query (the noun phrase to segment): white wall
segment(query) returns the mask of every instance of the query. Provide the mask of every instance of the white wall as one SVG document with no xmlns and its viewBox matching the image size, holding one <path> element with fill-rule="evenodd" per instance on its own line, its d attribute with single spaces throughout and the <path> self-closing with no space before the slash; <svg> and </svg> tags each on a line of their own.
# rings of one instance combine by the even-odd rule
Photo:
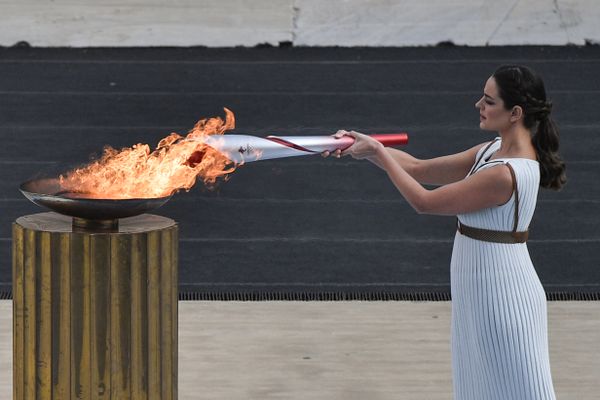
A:
<svg viewBox="0 0 600 400">
<path fill-rule="evenodd" d="M 202 45 L 211 47 L 248 46 L 264 43 L 277 45 L 281 42 L 291 42 L 299 46 L 397 46 L 434 45 L 443 41 L 451 41 L 458 45 L 548 44 L 552 45 L 600 43 L 600 0 L 302 0 L 0 0 L 0 45 L 9 46 L 24 40 L 35 46 L 189 46 Z"/>
</svg>

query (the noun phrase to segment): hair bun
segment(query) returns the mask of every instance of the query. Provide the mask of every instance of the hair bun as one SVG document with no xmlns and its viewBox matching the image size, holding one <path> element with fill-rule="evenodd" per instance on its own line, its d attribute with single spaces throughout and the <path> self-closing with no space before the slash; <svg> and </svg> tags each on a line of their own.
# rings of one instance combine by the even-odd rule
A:
<svg viewBox="0 0 600 400">
<path fill-rule="evenodd" d="M 529 112 L 537 117 L 536 119 L 540 120 L 545 119 L 551 114 L 552 108 L 552 102 L 548 101 L 535 101 L 533 106 L 529 108 Z"/>
<path fill-rule="evenodd" d="M 545 104 L 544 105 L 539 112 L 540 118 L 544 119 L 548 117 L 551 113 L 552 109 L 552 102 L 548 101 L 547 101 L 543 103 Z"/>
</svg>

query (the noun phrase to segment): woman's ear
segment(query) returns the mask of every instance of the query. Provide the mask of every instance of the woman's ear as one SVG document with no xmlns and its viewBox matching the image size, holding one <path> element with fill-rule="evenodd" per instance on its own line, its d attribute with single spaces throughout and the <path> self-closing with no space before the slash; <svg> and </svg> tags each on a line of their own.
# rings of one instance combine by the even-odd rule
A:
<svg viewBox="0 0 600 400">
<path fill-rule="evenodd" d="M 510 120 L 512 123 L 516 122 L 522 118 L 523 118 L 523 110 L 521 106 L 515 106 L 512 108 Z"/>
</svg>

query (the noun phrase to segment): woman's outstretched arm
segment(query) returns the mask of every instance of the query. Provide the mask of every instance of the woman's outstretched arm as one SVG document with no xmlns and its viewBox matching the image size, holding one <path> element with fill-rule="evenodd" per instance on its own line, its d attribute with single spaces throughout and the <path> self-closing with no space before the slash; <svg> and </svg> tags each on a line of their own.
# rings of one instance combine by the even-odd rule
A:
<svg viewBox="0 0 600 400">
<path fill-rule="evenodd" d="M 407 201 L 419 214 L 454 215 L 470 212 L 503 204 L 509 200 L 512 194 L 512 178 L 509 168 L 502 164 L 482 170 L 464 179 L 444 185 L 432 190 L 426 189 L 401 166 L 381 143 L 361 133 L 344 131 L 344 134 L 355 138 L 354 145 L 340 153 L 344 155 L 351 155 L 355 158 L 362 159 L 373 157 L 386 172 L 391 180 L 402 195 Z M 336 150 L 335 155 L 341 154 Z"/>
<path fill-rule="evenodd" d="M 396 163 L 397 163 L 418 182 L 423 184 L 442 185 L 456 182 L 464 178 L 467 174 L 475 161 L 477 152 L 486 144 L 479 144 L 465 151 L 454 154 L 428 159 L 418 159 L 403 151 L 392 148 L 384 148 Z M 366 158 L 374 164 L 384 169 L 378 157 L 372 156 Z"/>
</svg>

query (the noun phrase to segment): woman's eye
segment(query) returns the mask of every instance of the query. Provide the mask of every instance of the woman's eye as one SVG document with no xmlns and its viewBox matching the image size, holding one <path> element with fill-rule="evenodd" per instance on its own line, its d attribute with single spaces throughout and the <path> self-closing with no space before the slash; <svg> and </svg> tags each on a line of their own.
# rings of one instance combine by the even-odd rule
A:
<svg viewBox="0 0 600 400">
<path fill-rule="evenodd" d="M 485 103 L 489 105 L 492 105 L 495 104 L 489 101 L 485 101 Z"/>
</svg>

